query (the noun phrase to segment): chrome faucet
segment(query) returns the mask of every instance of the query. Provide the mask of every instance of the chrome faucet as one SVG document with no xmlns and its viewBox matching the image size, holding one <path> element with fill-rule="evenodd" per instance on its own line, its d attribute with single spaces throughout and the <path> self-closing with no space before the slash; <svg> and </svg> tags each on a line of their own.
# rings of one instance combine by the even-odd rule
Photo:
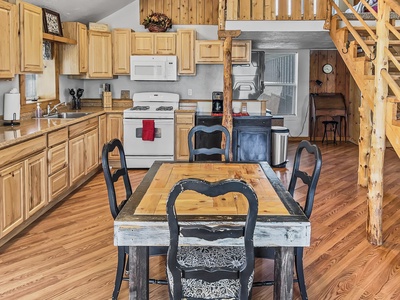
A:
<svg viewBox="0 0 400 300">
<path fill-rule="evenodd" d="M 47 115 L 53 114 L 52 113 L 54 110 L 54 113 L 58 113 L 58 107 L 62 105 L 66 105 L 66 102 L 61 102 L 57 104 L 56 104 L 52 109 L 49 103 L 47 106 Z"/>
</svg>

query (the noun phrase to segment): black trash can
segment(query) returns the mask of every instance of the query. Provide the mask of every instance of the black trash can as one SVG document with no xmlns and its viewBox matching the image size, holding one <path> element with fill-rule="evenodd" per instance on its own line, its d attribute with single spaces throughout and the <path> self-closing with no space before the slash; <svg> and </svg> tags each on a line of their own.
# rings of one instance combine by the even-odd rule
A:
<svg viewBox="0 0 400 300">
<path fill-rule="evenodd" d="M 287 162 L 287 153 L 288 143 L 289 129 L 285 127 L 281 126 L 271 126 L 271 136 L 272 140 L 271 145 L 272 149 L 271 154 L 271 165 L 274 167 L 285 167 Z"/>
</svg>

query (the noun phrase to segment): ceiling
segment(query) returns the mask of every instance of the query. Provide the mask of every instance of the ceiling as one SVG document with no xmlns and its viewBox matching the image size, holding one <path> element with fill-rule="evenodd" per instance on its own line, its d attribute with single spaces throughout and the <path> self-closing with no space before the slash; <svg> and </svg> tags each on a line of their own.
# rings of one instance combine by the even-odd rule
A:
<svg viewBox="0 0 400 300">
<path fill-rule="evenodd" d="M 76 21 L 87 24 L 90 22 L 96 22 L 137 0 L 28 0 L 26 1 L 40 7 L 48 9 L 59 13 L 62 22 L 71 21 Z"/>
</svg>

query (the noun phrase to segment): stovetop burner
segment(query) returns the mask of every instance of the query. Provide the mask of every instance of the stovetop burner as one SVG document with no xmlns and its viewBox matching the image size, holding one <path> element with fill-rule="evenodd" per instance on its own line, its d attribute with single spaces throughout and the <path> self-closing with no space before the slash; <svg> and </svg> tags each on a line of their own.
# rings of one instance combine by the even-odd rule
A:
<svg viewBox="0 0 400 300">
<path fill-rule="evenodd" d="M 156 111 L 169 111 L 173 110 L 173 106 L 161 106 L 157 108 L 156 107 Z"/>
<path fill-rule="evenodd" d="M 135 106 L 129 110 L 141 110 L 139 111 L 149 110 L 150 108 L 150 106 Z"/>
</svg>

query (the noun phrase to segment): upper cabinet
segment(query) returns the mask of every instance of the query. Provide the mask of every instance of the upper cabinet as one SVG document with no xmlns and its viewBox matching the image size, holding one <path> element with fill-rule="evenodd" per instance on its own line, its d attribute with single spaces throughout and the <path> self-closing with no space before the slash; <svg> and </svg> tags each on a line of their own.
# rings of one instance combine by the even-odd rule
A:
<svg viewBox="0 0 400 300">
<path fill-rule="evenodd" d="M 2 34 L 0 34 L 0 78 L 13 78 L 15 74 L 15 40 L 17 36 L 16 27 L 16 6 L 12 4 L 2 1 L 0 1 L 0 28 L 2 28 Z"/>
<path fill-rule="evenodd" d="M 89 48 L 88 47 L 89 54 L 89 71 L 88 78 L 112 78 L 112 37 L 110 32 L 98 31 L 88 30 Z"/>
<path fill-rule="evenodd" d="M 130 75 L 130 66 L 131 44 L 131 37 L 132 29 L 114 29 L 112 33 L 112 49 L 113 55 L 112 53 L 113 69 L 113 75 Z"/>
<path fill-rule="evenodd" d="M 177 46 L 178 68 L 178 75 L 196 75 L 195 53 L 195 49 L 196 31 L 191 29 L 178 29 L 177 34 Z"/>
<path fill-rule="evenodd" d="M 19 23 L 20 39 L 19 43 L 20 51 L 20 71 L 23 73 L 41 73 L 43 70 L 43 58 L 42 53 L 43 31 L 42 8 L 36 6 L 25 2 L 19 2 Z"/>
<path fill-rule="evenodd" d="M 78 41 L 76 45 L 62 44 L 60 48 L 60 74 L 69 75 L 78 75 L 88 72 L 88 45 L 87 28 L 84 24 L 76 22 L 63 22 L 62 25 L 64 38 L 65 37 Z"/>
<path fill-rule="evenodd" d="M 223 64 L 223 40 L 197 40 L 195 46 L 196 44 L 195 55 L 196 53 L 195 60 L 197 64 Z M 251 57 L 251 40 L 233 40 L 232 45 L 232 63 L 250 63 Z"/>
<path fill-rule="evenodd" d="M 141 32 L 137 33 L 132 33 L 131 46 L 131 55 L 151 55 L 155 54 L 160 55 L 176 55 L 176 33 L 144 33 Z"/>
</svg>

